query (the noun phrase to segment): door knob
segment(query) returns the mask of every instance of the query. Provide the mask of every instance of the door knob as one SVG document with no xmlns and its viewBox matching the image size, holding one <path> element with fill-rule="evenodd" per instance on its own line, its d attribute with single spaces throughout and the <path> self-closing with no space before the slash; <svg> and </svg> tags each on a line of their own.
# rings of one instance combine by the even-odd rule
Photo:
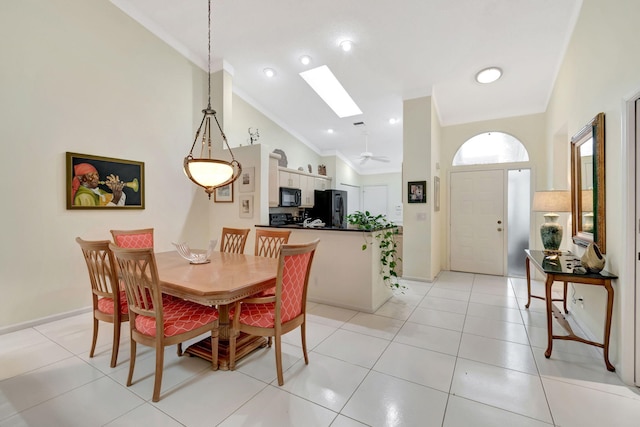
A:
<svg viewBox="0 0 640 427">
<path fill-rule="evenodd" d="M 500 227 L 496 229 L 498 230 L 496 231 L 502 231 L 502 228 Z"/>
<path fill-rule="evenodd" d="M 502 222 L 503 221 L 499 220 L 498 219 L 497 224 L 502 224 Z"/>
</svg>

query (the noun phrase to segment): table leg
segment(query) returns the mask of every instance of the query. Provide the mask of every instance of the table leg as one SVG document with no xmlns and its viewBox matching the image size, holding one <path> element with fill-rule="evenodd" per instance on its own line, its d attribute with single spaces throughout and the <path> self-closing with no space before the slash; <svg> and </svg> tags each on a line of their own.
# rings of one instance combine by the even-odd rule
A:
<svg viewBox="0 0 640 427">
<path fill-rule="evenodd" d="M 567 303 L 567 296 L 568 282 L 565 281 L 564 284 L 563 302 L 563 306 L 565 314 L 568 314 Z"/>
<path fill-rule="evenodd" d="M 547 322 L 548 344 L 547 348 L 545 352 L 545 357 L 550 358 L 553 346 L 553 336 L 552 303 L 552 290 L 553 280 L 548 274 L 545 283 L 545 294 L 546 310 Z"/>
<path fill-rule="evenodd" d="M 612 372 L 615 371 L 615 367 L 610 363 L 609 358 L 609 352 L 610 332 L 612 320 L 613 299 L 614 295 L 614 291 L 611 285 L 610 280 L 606 280 L 604 286 L 607 291 L 607 306 L 605 323 L 604 340 L 604 344 L 603 348 L 604 352 L 604 358 L 605 364 L 608 370 Z"/>
<path fill-rule="evenodd" d="M 528 257 L 527 256 L 525 264 L 526 268 L 526 277 L 527 285 L 528 299 L 525 308 L 529 308 L 531 300 L 531 288 L 530 267 L 530 261 Z"/>
</svg>

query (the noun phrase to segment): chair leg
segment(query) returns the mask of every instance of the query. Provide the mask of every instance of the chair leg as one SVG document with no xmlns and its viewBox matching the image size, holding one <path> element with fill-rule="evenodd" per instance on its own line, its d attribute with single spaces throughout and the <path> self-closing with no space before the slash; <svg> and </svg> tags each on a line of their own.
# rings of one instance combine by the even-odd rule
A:
<svg viewBox="0 0 640 427">
<path fill-rule="evenodd" d="M 119 344 L 121 332 L 121 323 L 118 319 L 114 319 L 113 327 L 114 331 L 112 349 L 112 353 L 110 367 L 112 368 L 116 367 L 119 348 Z"/>
<path fill-rule="evenodd" d="M 163 373 L 164 346 L 156 345 L 156 362 L 155 375 L 154 388 L 152 400 L 154 402 L 158 402 L 159 400 L 161 386 Z"/>
<path fill-rule="evenodd" d="M 94 356 L 95 346 L 96 348 L 98 329 L 99 325 L 99 321 L 94 316 L 93 321 L 93 332 L 92 343 L 90 352 L 89 357 L 91 358 Z"/>
<path fill-rule="evenodd" d="M 284 384 L 283 375 L 282 363 L 281 346 L 281 337 L 278 333 L 275 336 L 275 351 L 276 361 L 277 373 L 278 383 L 280 387 Z"/>
<path fill-rule="evenodd" d="M 272 338 L 270 335 L 267 339 L 267 346 L 270 348 L 272 345 Z"/>
<path fill-rule="evenodd" d="M 215 327 L 212 331 L 211 339 L 212 355 L 212 370 L 218 370 L 218 363 L 219 341 L 219 332 L 218 327 Z"/>
<path fill-rule="evenodd" d="M 308 366 L 309 361 L 308 360 L 308 356 L 306 342 L 306 322 L 301 323 L 301 338 L 303 353 L 305 362 Z"/>
<path fill-rule="evenodd" d="M 136 341 L 132 338 L 131 337 L 130 344 L 130 354 L 129 371 L 126 385 L 131 387 L 132 382 L 132 378 L 136 360 L 136 345 L 137 345 Z"/>
<path fill-rule="evenodd" d="M 178 343 L 177 346 L 177 354 L 180 358 L 183 355 L 182 344 L 183 343 Z"/>
</svg>

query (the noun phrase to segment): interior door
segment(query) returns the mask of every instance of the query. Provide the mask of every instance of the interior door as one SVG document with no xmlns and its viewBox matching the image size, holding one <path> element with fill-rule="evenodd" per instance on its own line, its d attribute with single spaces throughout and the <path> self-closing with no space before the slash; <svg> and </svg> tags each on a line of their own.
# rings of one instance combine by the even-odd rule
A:
<svg viewBox="0 0 640 427">
<path fill-rule="evenodd" d="M 499 170 L 452 172 L 450 181 L 451 209 L 451 215 L 450 234 L 451 238 L 450 253 L 450 262 L 451 270 L 494 275 L 504 275 L 505 221 L 504 192 L 504 170 Z"/>
</svg>

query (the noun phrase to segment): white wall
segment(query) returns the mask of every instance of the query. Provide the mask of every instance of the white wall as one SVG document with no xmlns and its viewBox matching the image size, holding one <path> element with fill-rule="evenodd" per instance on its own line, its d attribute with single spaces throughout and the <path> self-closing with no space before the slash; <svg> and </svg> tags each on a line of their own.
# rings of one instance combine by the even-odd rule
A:
<svg viewBox="0 0 640 427">
<path fill-rule="evenodd" d="M 207 234 L 207 202 L 182 173 L 182 160 L 190 148 L 199 112 L 204 106 L 205 74 L 107 1 L 65 0 L 48 1 L 25 0 L 16 2 L 2 2 L 0 8 L 0 39 L 2 44 L 3 64 L 0 68 L 0 117 L 0 162 L 3 172 L 0 188 L 5 201 L 0 216 L 4 225 L 0 254 L 0 285 L 2 296 L 0 327 L 91 305 L 88 278 L 80 250 L 74 239 L 77 235 L 87 239 L 110 239 L 109 229 L 154 227 L 158 250 L 170 250 L 172 241 L 193 239 L 197 233 Z M 145 163 L 146 208 L 142 210 L 66 210 L 65 155 L 66 151 L 140 161 Z M 191 224 L 203 224 L 195 229 Z"/>
<path fill-rule="evenodd" d="M 635 311 L 633 305 L 634 293 L 633 260 L 627 257 L 626 236 L 633 231 L 625 227 L 626 214 L 629 204 L 624 193 L 626 178 L 625 173 L 626 153 L 623 149 L 622 122 L 624 99 L 640 90 L 640 57 L 636 54 L 638 41 L 637 18 L 640 14 L 640 2 L 624 0 L 612 0 L 605 2 L 597 0 L 584 0 L 580 14 L 557 79 L 548 107 L 546 130 L 548 140 L 565 127 L 569 137 L 575 133 L 599 112 L 605 112 L 606 210 L 606 226 L 607 270 L 619 275 L 619 279 L 614 285 L 615 294 L 612 338 L 611 359 L 623 379 L 630 384 L 633 380 L 634 344 L 633 325 Z M 577 286 L 577 292 L 585 299 L 584 309 L 579 305 L 571 305 L 570 310 L 588 329 L 592 336 L 601 338 L 603 334 L 602 322 L 606 299 L 604 291 L 596 287 Z M 581 255 L 582 248 L 573 247 L 574 251 Z"/>
</svg>

